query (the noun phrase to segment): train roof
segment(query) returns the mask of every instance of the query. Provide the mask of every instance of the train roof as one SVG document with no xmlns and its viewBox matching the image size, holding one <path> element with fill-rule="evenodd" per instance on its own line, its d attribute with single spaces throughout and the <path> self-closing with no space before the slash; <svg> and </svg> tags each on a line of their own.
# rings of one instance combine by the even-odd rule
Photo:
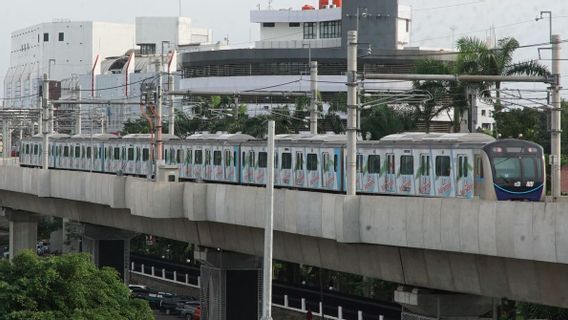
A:
<svg viewBox="0 0 568 320">
<path fill-rule="evenodd" d="M 412 132 L 408 133 L 395 134 L 384 137 L 380 140 L 381 143 L 390 144 L 398 143 L 417 144 L 479 144 L 483 145 L 495 141 L 494 137 L 481 133 L 433 133 Z"/>
<path fill-rule="evenodd" d="M 197 133 L 199 134 L 194 134 L 187 137 L 186 140 L 212 140 L 219 141 L 219 140 L 235 142 L 243 142 L 252 140 L 256 140 L 254 137 L 246 134 L 240 133 L 231 134 L 227 133 L 214 133 L 216 134 L 208 133 Z"/>
<path fill-rule="evenodd" d="M 127 140 L 142 140 L 147 141 L 155 137 L 155 135 L 149 134 L 129 134 L 127 135 L 122 137 L 122 139 Z M 162 141 L 178 140 L 181 139 L 177 136 L 169 134 L 162 134 Z"/>
<path fill-rule="evenodd" d="M 86 134 L 74 135 L 70 137 L 71 139 L 82 140 L 91 140 L 104 141 L 114 139 L 119 139 L 120 137 L 116 135 L 110 134 L 102 134 L 98 133 L 100 134 Z"/>
<path fill-rule="evenodd" d="M 334 134 L 319 134 L 303 133 L 298 134 L 284 134 L 276 135 L 275 140 L 279 141 L 302 142 L 327 143 L 336 143 L 345 144 L 347 141 L 346 135 Z"/>
<path fill-rule="evenodd" d="M 69 138 L 70 136 L 66 134 L 56 133 L 52 133 L 48 134 L 49 139 L 62 139 Z M 33 136 L 32 135 L 31 139 L 36 140 L 40 140 L 43 138 L 43 134 L 37 134 Z"/>
</svg>

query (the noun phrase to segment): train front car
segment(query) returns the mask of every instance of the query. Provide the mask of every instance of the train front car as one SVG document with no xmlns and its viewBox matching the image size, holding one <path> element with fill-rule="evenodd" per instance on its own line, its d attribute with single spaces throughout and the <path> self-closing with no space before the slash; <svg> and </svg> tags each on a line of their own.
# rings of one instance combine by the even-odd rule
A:
<svg viewBox="0 0 568 320">
<path fill-rule="evenodd" d="M 483 149 L 486 153 L 490 162 L 494 188 L 497 200 L 538 201 L 543 201 L 545 194 L 545 178 L 544 153 L 543 149 L 540 145 L 527 141 L 511 139 L 499 140 L 486 145 Z"/>
</svg>

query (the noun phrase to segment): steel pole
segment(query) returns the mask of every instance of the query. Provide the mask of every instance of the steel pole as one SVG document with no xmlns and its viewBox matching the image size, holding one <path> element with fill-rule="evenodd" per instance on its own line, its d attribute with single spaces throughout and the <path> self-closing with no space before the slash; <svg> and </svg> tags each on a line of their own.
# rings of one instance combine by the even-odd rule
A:
<svg viewBox="0 0 568 320">
<path fill-rule="evenodd" d="M 272 320 L 271 312 L 272 298 L 272 268 L 273 246 L 273 222 L 274 200 L 274 153 L 275 121 L 268 121 L 268 136 L 267 138 L 268 150 L 266 194 L 265 203 L 266 212 L 265 221 L 264 254 L 263 279 L 262 320 Z"/>
<path fill-rule="evenodd" d="M 175 113 L 174 96 L 169 94 L 168 98 L 170 106 L 169 113 L 169 134 L 174 136 L 175 132 Z M 170 92 L 174 90 L 174 78 L 171 72 L 168 72 L 168 91 Z"/>
<path fill-rule="evenodd" d="M 357 47 L 358 35 L 357 31 L 349 31 L 348 33 L 347 76 L 347 105 L 348 109 L 347 130 L 347 176 L 346 185 L 347 195 L 356 195 L 356 135 L 357 137 L 356 117 L 358 104 L 357 89 Z"/>
<path fill-rule="evenodd" d="M 157 105 L 156 128 L 156 155 L 157 165 L 162 164 L 163 159 L 163 155 L 162 126 L 162 115 L 163 109 L 162 100 L 163 102 L 162 93 L 162 69 L 160 68 L 158 83 L 157 98 Z"/>
<path fill-rule="evenodd" d="M 50 116 L 50 111 L 48 107 L 49 101 L 49 82 L 47 74 L 44 74 L 43 79 L 43 85 L 42 92 L 43 90 L 42 109 L 43 113 L 42 122 L 43 122 L 42 127 L 43 131 L 42 142 L 42 167 L 44 170 L 48 170 L 49 161 L 48 147 L 49 149 L 49 138 L 48 136 L 50 132 L 49 124 Z"/>
<path fill-rule="evenodd" d="M 5 119 L 3 119 L 2 124 L 2 151 L 3 159 L 6 160 L 8 159 L 8 153 L 7 142 L 9 133 L 8 126 L 8 121 Z M 5 161 L 4 164 L 6 163 Z"/>
<path fill-rule="evenodd" d="M 552 196 L 555 201 L 559 199 L 561 195 L 561 135 L 562 131 L 561 124 L 561 118 L 560 75 L 560 35 L 552 35 L 552 74 L 556 77 L 557 81 L 552 87 L 552 97 L 551 128 L 551 186 Z"/>
<path fill-rule="evenodd" d="M 317 95 L 318 89 L 318 62 L 313 60 L 310 64 L 310 79 L 311 99 L 310 122 L 310 131 L 313 135 L 318 133 L 318 99 Z"/>
<path fill-rule="evenodd" d="M 235 95 L 234 100 L 233 116 L 236 121 L 239 117 L 239 100 L 240 100 L 238 95 Z"/>
<path fill-rule="evenodd" d="M 79 135 L 82 133 L 82 121 L 81 116 L 82 108 L 81 104 L 78 104 L 77 107 L 77 112 L 75 124 L 75 132 L 78 136 Z M 81 99 L 81 87 L 80 85 L 76 87 L 77 93 L 77 98 L 80 103 Z"/>
</svg>

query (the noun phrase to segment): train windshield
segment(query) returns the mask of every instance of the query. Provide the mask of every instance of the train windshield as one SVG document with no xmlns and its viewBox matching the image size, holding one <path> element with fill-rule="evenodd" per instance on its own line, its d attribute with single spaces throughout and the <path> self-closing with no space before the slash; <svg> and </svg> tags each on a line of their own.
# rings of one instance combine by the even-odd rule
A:
<svg viewBox="0 0 568 320">
<path fill-rule="evenodd" d="M 495 157 L 493 161 L 495 170 L 495 179 L 501 179 L 507 182 L 514 180 L 531 180 L 542 181 L 542 161 L 538 157 L 532 156 L 504 156 L 502 157 Z"/>
</svg>

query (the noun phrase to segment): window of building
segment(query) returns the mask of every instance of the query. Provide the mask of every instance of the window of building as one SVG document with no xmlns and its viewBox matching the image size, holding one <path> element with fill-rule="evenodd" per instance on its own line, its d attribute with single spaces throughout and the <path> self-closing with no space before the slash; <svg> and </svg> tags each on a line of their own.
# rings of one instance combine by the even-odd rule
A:
<svg viewBox="0 0 568 320">
<path fill-rule="evenodd" d="M 341 21 L 326 21 L 320 23 L 320 38 L 324 39 L 329 38 L 340 38 L 341 36 Z"/>
<path fill-rule="evenodd" d="M 44 33 L 43 36 L 43 40 L 44 42 L 48 42 L 49 40 L 49 33 Z"/>
<path fill-rule="evenodd" d="M 400 174 L 403 175 L 412 175 L 414 174 L 413 163 L 413 156 L 401 156 L 400 163 Z"/>
<path fill-rule="evenodd" d="M 290 24 L 289 22 L 289 27 L 300 27 L 300 23 L 298 22 L 291 22 Z"/>
<path fill-rule="evenodd" d="M 450 156 L 439 156 L 437 157 L 436 158 L 436 176 L 439 177 L 449 177 L 451 172 Z"/>
<path fill-rule="evenodd" d="M 275 23 L 263 23 L 262 26 L 266 28 L 273 28 L 275 27 Z"/>
<path fill-rule="evenodd" d="M 487 113 L 486 110 L 482 110 L 481 112 L 482 116 L 486 116 Z"/>
<path fill-rule="evenodd" d="M 304 24 L 303 35 L 304 39 L 315 39 L 317 38 L 317 34 L 316 23 L 314 22 L 307 22 L 305 23 Z"/>
<path fill-rule="evenodd" d="M 140 54 L 143 55 L 152 55 L 156 54 L 156 44 L 139 44 L 140 48 Z"/>
<path fill-rule="evenodd" d="M 61 42 L 65 40 L 65 37 L 63 32 L 60 32 L 58 35 L 58 40 Z"/>
</svg>

